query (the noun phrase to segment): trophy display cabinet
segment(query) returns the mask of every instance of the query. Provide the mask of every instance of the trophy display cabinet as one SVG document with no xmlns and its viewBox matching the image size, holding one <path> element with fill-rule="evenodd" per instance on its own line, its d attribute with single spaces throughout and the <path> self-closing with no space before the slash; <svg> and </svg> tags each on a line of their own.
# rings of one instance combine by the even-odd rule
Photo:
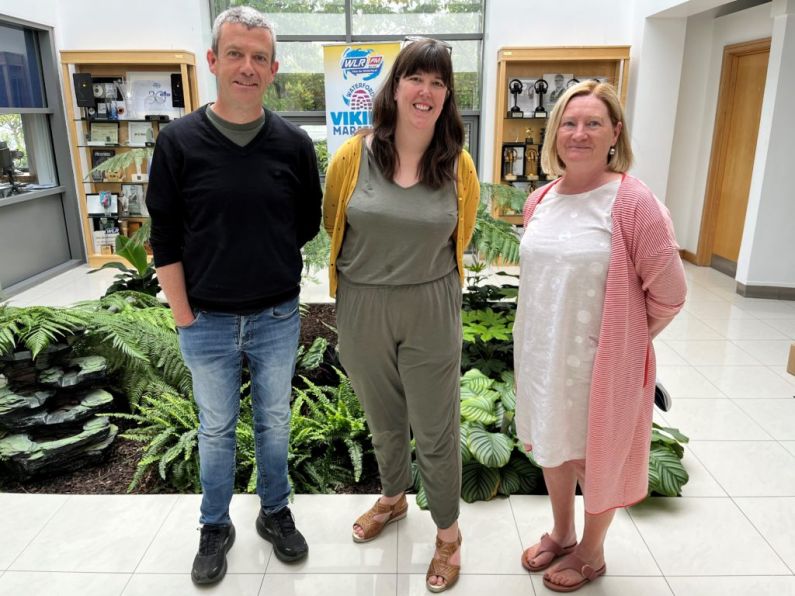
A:
<svg viewBox="0 0 795 596">
<path fill-rule="evenodd" d="M 595 79 L 608 82 L 615 86 L 621 101 L 625 106 L 629 69 L 629 46 L 598 46 L 570 47 L 506 47 L 498 50 L 497 99 L 495 113 L 495 137 L 493 159 L 493 182 L 519 187 L 529 192 L 549 182 L 540 165 L 540 154 L 544 143 L 548 116 L 555 102 L 565 89 L 580 81 Z M 507 211 L 494 204 L 492 208 L 494 216 L 514 224 L 522 224 L 521 214 Z"/>
<path fill-rule="evenodd" d="M 165 125 L 199 107 L 194 53 L 178 50 L 135 50 L 119 51 L 87 50 L 83 51 L 61 51 L 62 81 L 88 264 L 95 267 L 111 261 L 124 261 L 115 251 L 115 238 L 119 235 L 130 236 L 149 219 L 144 200 L 148 179 L 148 165 L 157 135 Z M 95 169 L 107 160 L 106 169 Z"/>
</svg>

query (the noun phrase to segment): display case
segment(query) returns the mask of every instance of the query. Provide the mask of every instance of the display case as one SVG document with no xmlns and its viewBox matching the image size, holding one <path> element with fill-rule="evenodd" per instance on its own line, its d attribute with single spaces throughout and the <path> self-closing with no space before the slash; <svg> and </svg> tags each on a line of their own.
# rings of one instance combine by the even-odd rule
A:
<svg viewBox="0 0 795 596">
<path fill-rule="evenodd" d="M 545 139 L 547 118 L 556 100 L 568 86 L 582 80 L 595 79 L 606 81 L 614 85 L 623 104 L 625 103 L 629 69 L 629 46 L 583 47 L 506 47 L 498 51 L 498 70 L 496 96 L 493 178 L 493 182 L 516 186 L 529 191 L 549 182 L 540 167 L 540 155 Z M 507 211 L 493 204 L 493 216 L 521 225 L 521 214 Z"/>
<path fill-rule="evenodd" d="M 115 254 L 115 239 L 118 234 L 131 235 L 148 219 L 144 200 L 148 178 L 148 164 L 158 132 L 175 119 L 187 114 L 198 106 L 198 97 L 194 56 L 191 52 L 158 50 L 116 51 L 61 51 L 61 60 L 65 101 L 70 132 L 70 141 L 80 204 L 87 258 L 90 266 L 100 266 L 109 261 L 123 259 Z M 96 169 L 104 162 L 106 170 Z"/>
</svg>

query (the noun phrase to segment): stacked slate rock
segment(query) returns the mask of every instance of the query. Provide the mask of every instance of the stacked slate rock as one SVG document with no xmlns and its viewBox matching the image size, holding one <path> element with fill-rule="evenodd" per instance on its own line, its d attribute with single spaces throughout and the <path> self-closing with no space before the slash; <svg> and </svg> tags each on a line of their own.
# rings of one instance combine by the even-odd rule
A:
<svg viewBox="0 0 795 596">
<path fill-rule="evenodd" d="M 113 401 L 112 395 L 101 388 L 107 385 L 106 376 L 107 364 L 104 358 L 97 356 L 71 358 L 71 347 L 57 344 L 41 352 L 34 361 L 30 352 L 17 352 L 0 358 L 0 467 L 5 475 L 24 480 L 37 475 L 51 475 L 74 470 L 100 461 L 107 452 L 117 433 L 117 427 L 109 422 L 109 418 L 96 415 L 108 410 Z"/>
</svg>

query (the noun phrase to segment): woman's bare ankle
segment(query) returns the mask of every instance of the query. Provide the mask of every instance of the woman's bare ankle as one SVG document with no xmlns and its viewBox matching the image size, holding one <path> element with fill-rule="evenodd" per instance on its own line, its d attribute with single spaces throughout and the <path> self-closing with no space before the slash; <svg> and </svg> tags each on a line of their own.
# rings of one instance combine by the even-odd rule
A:
<svg viewBox="0 0 795 596">
<path fill-rule="evenodd" d="M 389 505 L 393 505 L 398 502 L 404 493 L 401 492 L 394 496 L 387 496 L 382 494 L 379 499 L 382 504 Z"/>
</svg>

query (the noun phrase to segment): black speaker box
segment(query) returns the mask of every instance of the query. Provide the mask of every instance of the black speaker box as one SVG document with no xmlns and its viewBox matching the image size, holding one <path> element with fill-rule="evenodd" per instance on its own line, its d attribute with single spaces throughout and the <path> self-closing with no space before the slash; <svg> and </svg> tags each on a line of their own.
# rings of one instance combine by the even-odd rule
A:
<svg viewBox="0 0 795 596">
<path fill-rule="evenodd" d="M 93 86 L 92 75 L 89 73 L 74 73 L 73 76 L 75 93 L 77 105 L 79 107 L 95 107 L 96 101 L 93 91 Z"/>
<path fill-rule="evenodd" d="M 172 105 L 173 107 L 184 108 L 185 104 L 182 77 L 180 73 L 172 73 L 171 75 Z"/>
</svg>

